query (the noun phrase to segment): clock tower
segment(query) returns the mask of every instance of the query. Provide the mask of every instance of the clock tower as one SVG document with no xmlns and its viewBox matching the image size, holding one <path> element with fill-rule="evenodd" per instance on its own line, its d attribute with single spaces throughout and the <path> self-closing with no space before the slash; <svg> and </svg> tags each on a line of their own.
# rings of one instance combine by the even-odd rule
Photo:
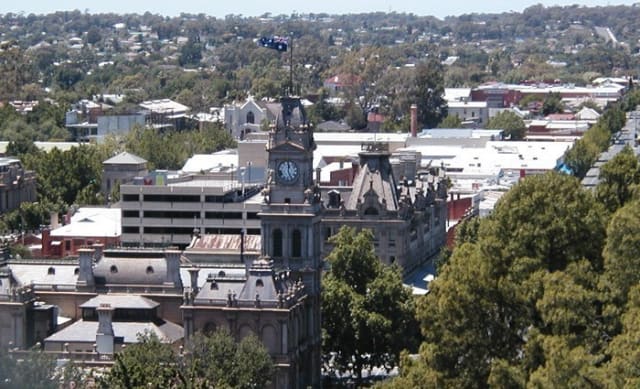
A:
<svg viewBox="0 0 640 389">
<path fill-rule="evenodd" d="M 307 121 L 304 109 L 298 97 L 283 97 L 281 100 L 282 110 L 277 119 L 275 128 L 270 132 L 267 148 L 268 156 L 268 176 L 266 186 L 263 192 L 264 202 L 260 215 L 262 235 L 262 255 L 272 260 L 275 268 L 287 271 L 294 277 L 303 283 L 308 297 L 304 304 L 304 322 L 300 328 L 305 345 L 298 361 L 296 387 L 320 387 L 321 354 L 320 283 L 322 269 L 321 250 L 321 217 L 322 209 L 319 189 L 313 178 L 313 152 L 316 147 L 313 136 L 313 129 Z"/>
</svg>

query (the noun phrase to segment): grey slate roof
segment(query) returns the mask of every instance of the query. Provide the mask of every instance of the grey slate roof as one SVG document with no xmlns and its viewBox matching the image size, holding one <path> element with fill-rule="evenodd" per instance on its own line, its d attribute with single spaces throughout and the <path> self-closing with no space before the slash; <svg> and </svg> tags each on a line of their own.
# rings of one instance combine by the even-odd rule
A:
<svg viewBox="0 0 640 389">
<path fill-rule="evenodd" d="M 206 282 L 198 293 L 195 299 L 195 303 L 201 305 L 218 304 L 222 301 L 227 301 L 231 295 L 236 300 L 240 302 L 254 302 L 257 296 L 261 302 L 276 304 L 279 300 L 279 295 L 286 295 L 292 291 L 297 284 L 288 274 L 275 272 L 271 261 L 263 258 L 254 261 L 246 276 L 241 278 L 235 277 L 221 277 L 213 274 L 209 276 Z"/>
<path fill-rule="evenodd" d="M 163 324 L 158 325 L 151 322 L 112 322 L 115 337 L 124 337 L 124 343 L 137 343 L 139 335 L 148 332 L 154 333 L 162 340 L 166 342 L 173 343 L 183 338 L 184 328 L 172 322 L 165 321 Z M 96 333 L 98 329 L 98 321 L 88 321 L 80 320 L 63 329 L 53 334 L 44 340 L 46 342 L 80 342 L 95 343 L 96 339 Z"/>
<path fill-rule="evenodd" d="M 387 211 L 394 211 L 398 209 L 398 200 L 396 187 L 396 183 L 389 160 L 389 152 L 364 152 L 360 154 L 360 163 L 362 167 L 355 178 L 353 184 L 353 188 L 348 200 L 345 201 L 345 207 L 349 210 L 356 210 L 358 207 L 358 202 L 365 203 L 366 197 L 372 195 L 377 196 L 377 201 L 382 204 L 386 204 Z"/>
<path fill-rule="evenodd" d="M 40 285 L 54 285 L 60 289 L 65 287 L 75 288 L 77 280 L 76 270 L 78 267 L 77 263 L 68 264 L 22 263 L 12 263 L 7 266 L 11 271 L 12 275 L 20 286 L 24 286 L 33 283 L 36 288 Z"/>
<path fill-rule="evenodd" d="M 135 165 L 148 162 L 144 159 L 131 153 L 123 152 L 103 162 L 103 164 L 109 164 L 113 165 L 117 164 L 128 165 Z"/>
<path fill-rule="evenodd" d="M 166 277 L 167 267 L 165 258 L 107 257 L 102 257 L 96 264 L 94 270 L 94 275 L 96 282 L 108 284 L 124 284 L 147 285 L 162 285 Z"/>
<path fill-rule="evenodd" d="M 139 295 L 125 294 L 102 294 L 90 299 L 84 303 L 80 305 L 80 308 L 96 308 L 103 304 L 108 304 L 115 309 L 152 309 L 158 307 L 159 303 Z"/>
</svg>

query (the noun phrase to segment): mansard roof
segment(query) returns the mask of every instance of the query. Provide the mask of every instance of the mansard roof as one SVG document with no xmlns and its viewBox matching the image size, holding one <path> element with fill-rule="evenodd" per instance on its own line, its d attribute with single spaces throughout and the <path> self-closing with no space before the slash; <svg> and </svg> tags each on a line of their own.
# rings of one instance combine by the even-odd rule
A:
<svg viewBox="0 0 640 389">
<path fill-rule="evenodd" d="M 359 154 L 361 167 L 353 182 L 353 189 L 345 204 L 346 209 L 351 210 L 357 210 L 360 204 L 371 203 L 370 205 L 378 204 L 380 208 L 378 211 L 397 211 L 399 206 L 398 204 L 397 185 L 389 159 L 390 152 L 373 147 L 369 147 L 363 152 Z"/>
</svg>

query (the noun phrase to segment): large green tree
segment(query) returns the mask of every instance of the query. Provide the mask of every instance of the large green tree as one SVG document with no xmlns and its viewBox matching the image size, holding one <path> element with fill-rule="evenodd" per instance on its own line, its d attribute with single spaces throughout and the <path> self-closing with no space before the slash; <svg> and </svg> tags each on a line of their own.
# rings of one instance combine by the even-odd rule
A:
<svg viewBox="0 0 640 389">
<path fill-rule="evenodd" d="M 114 366 L 98 381 L 101 386 L 107 388 L 140 388 L 147 387 L 162 388 L 175 387 L 198 388 L 253 388 L 264 387 L 270 382 L 274 369 L 273 361 L 262 343 L 253 335 L 248 336 L 237 342 L 228 331 L 222 329 L 208 335 L 197 334 L 188 341 L 183 355 L 177 353 L 171 345 L 164 343 L 153 334 L 149 333 L 139 335 L 139 342 L 129 346 L 123 351 L 116 354 Z"/>
<path fill-rule="evenodd" d="M 447 106 L 444 97 L 444 72 L 443 65 L 436 58 L 432 58 L 425 62 L 421 62 L 416 65 L 413 92 L 414 102 L 417 106 L 418 110 L 418 123 L 422 126 L 428 128 L 435 128 L 447 114 Z"/>
<path fill-rule="evenodd" d="M 330 240 L 335 246 L 328 258 L 330 268 L 323 278 L 322 322 L 323 332 L 323 350 L 325 357 L 331 361 L 337 370 L 344 373 L 352 366 L 352 371 L 357 380 L 361 379 L 362 368 L 376 366 L 391 367 L 397 362 L 400 351 L 406 348 L 415 347 L 418 328 L 415 318 L 415 308 L 411 291 L 403 285 L 399 268 L 383 265 L 375 255 L 371 230 L 363 230 L 357 233 L 354 228 L 344 226 Z"/>
<path fill-rule="evenodd" d="M 526 126 L 522 118 L 512 111 L 503 111 L 488 120 L 486 128 L 491 129 L 503 129 L 505 138 L 512 140 L 522 140 L 526 133 Z"/>
<path fill-rule="evenodd" d="M 637 156 L 631 147 L 627 146 L 609 161 L 601 166 L 599 176 L 600 181 L 596 189 L 596 196 L 605 206 L 609 212 L 614 212 L 632 198 L 632 188 L 640 182 L 640 167 Z"/>
<path fill-rule="evenodd" d="M 439 277 L 430 284 L 430 293 L 418 300 L 418 313 L 425 342 L 421 346 L 419 359 L 410 362 L 404 358 L 400 377 L 390 387 L 484 387 L 491 385 L 502 387 L 542 386 L 565 381 L 578 384 L 587 379 L 596 379 L 596 362 L 602 360 L 604 327 L 601 322 L 602 299 L 598 291 L 598 275 L 602 268 L 601 254 L 605 238 L 605 212 L 591 193 L 583 189 L 576 178 L 556 173 L 527 177 L 505 194 L 491 215 L 472 228 L 454 250 L 450 260 L 439 269 Z M 563 376 L 563 366 L 570 367 Z"/>
</svg>

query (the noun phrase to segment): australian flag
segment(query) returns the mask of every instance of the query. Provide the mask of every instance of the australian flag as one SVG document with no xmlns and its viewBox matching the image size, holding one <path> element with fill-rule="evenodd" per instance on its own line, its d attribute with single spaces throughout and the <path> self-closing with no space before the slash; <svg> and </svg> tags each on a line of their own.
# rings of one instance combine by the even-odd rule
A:
<svg viewBox="0 0 640 389">
<path fill-rule="evenodd" d="M 268 48 L 274 49 L 280 52 L 286 52 L 288 48 L 288 37 L 272 36 L 274 37 L 264 37 L 260 38 L 258 42 L 260 46 Z"/>
</svg>

